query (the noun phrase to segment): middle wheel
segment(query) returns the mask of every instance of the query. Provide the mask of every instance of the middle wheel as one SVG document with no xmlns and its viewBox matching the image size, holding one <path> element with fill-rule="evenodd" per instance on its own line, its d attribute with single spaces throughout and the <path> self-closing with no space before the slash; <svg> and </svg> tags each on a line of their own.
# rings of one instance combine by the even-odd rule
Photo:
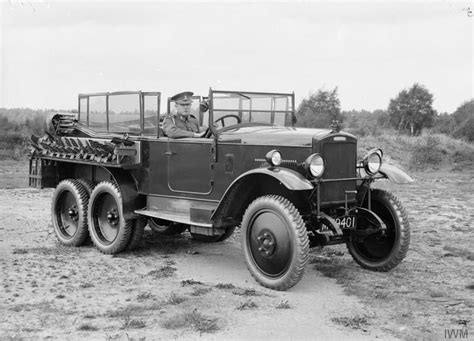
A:
<svg viewBox="0 0 474 341">
<path fill-rule="evenodd" d="M 99 182 L 92 192 L 89 202 L 88 212 L 89 232 L 94 245 L 102 252 L 108 254 L 114 254 L 123 251 L 130 241 L 134 226 L 134 219 L 125 219 L 122 201 L 122 196 L 120 191 L 116 184 L 110 181 Z"/>
</svg>

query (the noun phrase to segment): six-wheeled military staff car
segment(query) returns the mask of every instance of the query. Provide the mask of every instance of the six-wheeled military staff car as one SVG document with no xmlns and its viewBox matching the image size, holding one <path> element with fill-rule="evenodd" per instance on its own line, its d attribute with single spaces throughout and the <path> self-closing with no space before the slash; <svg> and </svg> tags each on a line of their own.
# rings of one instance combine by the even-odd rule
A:
<svg viewBox="0 0 474 341">
<path fill-rule="evenodd" d="M 134 249 L 138 246 L 146 224 L 159 233 L 165 235 L 177 234 L 188 230 L 192 237 L 201 241 L 216 242 L 226 240 L 237 227 L 241 228 L 243 254 L 250 273 L 262 286 L 278 290 L 285 290 L 295 285 L 303 277 L 310 247 L 345 243 L 354 260 L 364 268 L 376 271 L 389 271 L 405 257 L 409 246 L 410 232 L 407 215 L 399 200 L 387 191 L 370 188 L 375 179 L 387 178 L 398 183 L 408 183 L 412 179 L 398 168 L 384 164 L 382 149 L 373 149 L 360 159 L 357 154 L 357 139 L 334 124 L 331 129 L 304 129 L 295 127 L 295 99 L 293 93 L 263 93 L 240 91 L 217 91 L 211 89 L 206 97 L 194 96 L 193 113 L 206 133 L 202 138 L 169 139 L 160 127 L 160 92 L 127 92 L 80 94 L 78 100 L 78 115 L 58 114 L 51 120 L 55 131 L 40 138 L 32 137 L 32 151 L 30 163 L 30 186 L 55 188 L 51 208 L 54 231 L 63 245 L 81 246 L 89 238 L 102 253 L 111 254 Z"/>
</svg>

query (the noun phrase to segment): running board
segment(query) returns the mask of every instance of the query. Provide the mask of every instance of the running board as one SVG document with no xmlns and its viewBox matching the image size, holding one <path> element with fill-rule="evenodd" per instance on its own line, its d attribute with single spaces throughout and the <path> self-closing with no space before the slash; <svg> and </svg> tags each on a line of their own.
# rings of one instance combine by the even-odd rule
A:
<svg viewBox="0 0 474 341">
<path fill-rule="evenodd" d="M 181 213 L 183 212 L 167 211 L 151 211 L 144 209 L 140 210 L 136 210 L 135 213 L 141 215 L 175 222 L 202 227 L 212 228 L 212 224 L 204 222 L 200 219 L 201 215 L 199 214 L 193 214 L 193 209 L 191 209 L 191 214 Z M 195 218 L 192 221 L 191 218 Z"/>
</svg>

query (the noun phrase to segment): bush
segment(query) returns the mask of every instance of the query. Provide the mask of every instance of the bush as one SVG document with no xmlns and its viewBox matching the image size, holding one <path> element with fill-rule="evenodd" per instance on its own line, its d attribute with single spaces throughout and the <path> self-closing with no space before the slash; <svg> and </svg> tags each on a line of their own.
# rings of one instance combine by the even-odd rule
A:
<svg viewBox="0 0 474 341">
<path fill-rule="evenodd" d="M 413 168 L 424 168 L 429 165 L 434 166 L 439 166 L 445 160 L 448 153 L 446 149 L 442 147 L 441 142 L 439 138 L 435 136 L 426 136 L 424 143 L 419 144 L 414 146 L 411 157 L 410 163 Z"/>
<path fill-rule="evenodd" d="M 29 141 L 32 134 L 39 136 L 43 135 L 45 130 L 47 129 L 46 113 L 38 111 L 38 112 L 25 109 L 0 109 L 0 159 L 13 159 L 18 160 L 24 158 L 27 154 Z"/>
</svg>

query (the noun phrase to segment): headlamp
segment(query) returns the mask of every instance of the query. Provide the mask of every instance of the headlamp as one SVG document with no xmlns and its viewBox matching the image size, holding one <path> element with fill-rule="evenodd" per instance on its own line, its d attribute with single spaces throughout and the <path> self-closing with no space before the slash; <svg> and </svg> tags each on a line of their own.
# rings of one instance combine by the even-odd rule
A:
<svg viewBox="0 0 474 341">
<path fill-rule="evenodd" d="M 370 150 L 364 158 L 362 162 L 365 170 L 369 175 L 375 175 L 379 170 L 382 164 L 382 160 L 383 152 L 381 149 L 377 148 Z"/>
<path fill-rule="evenodd" d="M 315 178 L 319 178 L 323 175 L 325 167 L 324 164 L 324 160 L 320 154 L 312 154 L 306 159 L 304 164 L 306 169 L 310 174 L 312 176 Z"/>
<path fill-rule="evenodd" d="M 279 150 L 272 150 L 268 152 L 265 157 L 266 161 L 272 166 L 278 166 L 282 163 L 282 159 L 281 154 Z"/>
</svg>

